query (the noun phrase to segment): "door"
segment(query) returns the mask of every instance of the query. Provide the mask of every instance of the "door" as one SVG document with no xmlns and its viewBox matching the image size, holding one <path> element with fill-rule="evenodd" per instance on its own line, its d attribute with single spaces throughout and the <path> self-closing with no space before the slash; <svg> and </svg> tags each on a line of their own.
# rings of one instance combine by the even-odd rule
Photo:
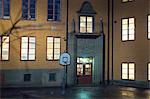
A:
<svg viewBox="0 0 150 99">
<path fill-rule="evenodd" d="M 78 63 L 77 66 L 77 83 L 80 84 L 91 84 L 92 82 L 92 64 L 91 63 L 87 63 L 83 64 L 82 63 Z"/>
</svg>

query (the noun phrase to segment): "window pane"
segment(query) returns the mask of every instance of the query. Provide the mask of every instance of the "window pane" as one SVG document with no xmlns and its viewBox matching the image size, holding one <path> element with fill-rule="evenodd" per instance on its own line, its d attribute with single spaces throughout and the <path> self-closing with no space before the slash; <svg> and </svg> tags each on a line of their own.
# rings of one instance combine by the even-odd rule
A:
<svg viewBox="0 0 150 99">
<path fill-rule="evenodd" d="M 24 81 L 31 81 L 31 74 L 24 74 Z"/>
<path fill-rule="evenodd" d="M 0 61 L 1 59 L 1 54 L 2 42 L 2 37 L 0 35 Z"/>
<path fill-rule="evenodd" d="M 148 80 L 150 80 L 150 63 L 148 63 Z"/>
<path fill-rule="evenodd" d="M 86 17 L 84 16 L 80 16 L 80 20 L 81 24 L 83 21 L 85 24 L 86 20 Z"/>
<path fill-rule="evenodd" d="M 2 0 L 0 0 L 0 17 L 2 17 Z"/>
<path fill-rule="evenodd" d="M 54 38 L 54 59 L 59 59 L 60 53 L 60 38 Z"/>
<path fill-rule="evenodd" d="M 49 60 L 53 60 L 53 37 L 47 37 L 47 59 Z"/>
<path fill-rule="evenodd" d="M 8 60 L 9 58 L 9 37 L 3 36 L 2 39 L 2 60 Z"/>
<path fill-rule="evenodd" d="M 22 42 L 28 42 L 28 37 L 22 37 L 21 40 L 22 38 Z"/>
<path fill-rule="evenodd" d="M 128 36 L 126 35 L 122 35 L 122 41 L 127 41 L 128 40 Z"/>
<path fill-rule="evenodd" d="M 122 19 L 122 23 L 123 25 L 127 25 L 128 23 L 128 19 Z"/>
<path fill-rule="evenodd" d="M 135 64 L 133 63 L 129 63 L 129 78 L 130 80 L 134 80 L 135 76 L 134 78 L 134 73 L 135 69 L 134 71 L 135 67 Z"/>
<path fill-rule="evenodd" d="M 134 24 L 134 18 L 129 18 L 129 24 Z"/>
<path fill-rule="evenodd" d="M 135 39 L 134 34 L 132 34 L 130 35 L 129 33 L 129 40 L 134 40 Z"/>
<path fill-rule="evenodd" d="M 35 13 L 36 7 L 35 9 L 36 1 L 34 0 L 30 0 L 30 17 L 33 19 L 35 19 Z"/>
<path fill-rule="evenodd" d="M 27 53 L 23 54 L 21 56 L 21 60 L 27 60 Z"/>
<path fill-rule="evenodd" d="M 29 56 L 29 60 L 35 60 L 35 37 L 29 37 L 29 54 L 28 52 Z"/>
<path fill-rule="evenodd" d="M 125 30 L 123 29 L 127 30 L 128 29 L 128 25 L 126 24 L 124 25 L 122 25 L 122 29 Z"/>
<path fill-rule="evenodd" d="M 27 60 L 28 54 L 28 37 L 22 37 L 21 40 L 21 60 Z"/>
<path fill-rule="evenodd" d="M 128 0 L 122 0 L 122 2 L 128 2 Z"/>
<path fill-rule="evenodd" d="M 10 15 L 10 1 L 8 0 L 4 0 L 4 16 L 9 17 Z"/>
<path fill-rule="evenodd" d="M 81 64 L 77 64 L 77 75 L 83 75 L 83 65 Z"/>
<path fill-rule="evenodd" d="M 150 39 L 150 15 L 148 15 L 148 39 Z"/>
<path fill-rule="evenodd" d="M 28 7 L 29 9 L 28 4 L 28 0 L 22 0 L 22 18 L 24 19 L 28 19 Z"/>
<path fill-rule="evenodd" d="M 87 28 L 87 32 L 90 33 L 94 32 L 93 31 L 93 29 L 91 28 Z"/>
<path fill-rule="evenodd" d="M 29 55 L 29 60 L 35 60 L 35 55 Z"/>
<path fill-rule="evenodd" d="M 53 20 L 54 18 L 54 12 L 53 14 L 54 10 L 54 0 L 48 0 L 48 19 L 49 19 Z"/>
<path fill-rule="evenodd" d="M 49 76 L 49 81 L 56 81 L 56 73 L 50 73 Z"/>
<path fill-rule="evenodd" d="M 129 24 L 129 29 L 134 29 L 135 25 L 134 27 L 134 24 Z"/>
<path fill-rule="evenodd" d="M 122 63 L 122 79 L 128 79 L 128 64 L 126 63 Z"/>
<path fill-rule="evenodd" d="M 122 41 L 124 41 L 128 40 L 128 19 L 122 19 Z"/>
<path fill-rule="evenodd" d="M 81 33 L 85 33 L 86 31 L 86 17 L 82 16 L 80 16 L 80 31 Z"/>
<path fill-rule="evenodd" d="M 60 20 L 60 0 L 55 0 L 55 20 Z"/>
</svg>

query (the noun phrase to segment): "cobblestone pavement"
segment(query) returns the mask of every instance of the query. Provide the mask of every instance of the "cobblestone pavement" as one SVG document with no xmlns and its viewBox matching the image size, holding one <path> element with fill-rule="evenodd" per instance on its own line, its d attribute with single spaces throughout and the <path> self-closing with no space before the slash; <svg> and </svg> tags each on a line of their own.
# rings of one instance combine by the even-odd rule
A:
<svg viewBox="0 0 150 99">
<path fill-rule="evenodd" d="M 11 98 L 16 99 L 24 99 L 28 98 L 33 99 L 33 98 L 46 99 L 150 99 L 150 89 L 134 88 L 130 87 L 116 86 L 108 86 L 90 87 L 84 87 L 74 86 L 76 87 L 72 87 L 65 89 L 67 90 L 62 90 L 64 89 L 60 87 L 50 88 L 15 88 L 2 88 L 1 91 L 1 98 L 3 99 L 7 99 Z"/>
</svg>

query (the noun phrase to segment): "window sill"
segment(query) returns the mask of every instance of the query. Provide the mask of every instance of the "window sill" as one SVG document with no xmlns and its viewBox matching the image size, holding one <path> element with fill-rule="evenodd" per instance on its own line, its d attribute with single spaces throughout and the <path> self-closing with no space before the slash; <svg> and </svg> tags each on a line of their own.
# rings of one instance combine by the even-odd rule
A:
<svg viewBox="0 0 150 99">
<path fill-rule="evenodd" d="M 33 18 L 29 19 L 21 18 L 21 20 L 26 21 L 36 21 L 36 17 L 34 20 Z"/>
<path fill-rule="evenodd" d="M 102 35 L 99 33 L 75 33 L 75 35 L 79 38 L 97 38 L 98 37 Z"/>
<path fill-rule="evenodd" d="M 2 16 L 4 17 L 0 17 L 0 19 L 9 20 L 10 18 L 10 16 Z"/>
<path fill-rule="evenodd" d="M 61 22 L 61 20 L 59 20 L 47 19 L 48 22 Z"/>
</svg>

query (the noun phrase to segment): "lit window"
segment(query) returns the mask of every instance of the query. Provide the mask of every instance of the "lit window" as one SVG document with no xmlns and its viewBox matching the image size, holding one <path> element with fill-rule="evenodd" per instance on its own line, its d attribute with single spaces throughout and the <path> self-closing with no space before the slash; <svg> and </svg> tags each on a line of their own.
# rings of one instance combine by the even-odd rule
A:
<svg viewBox="0 0 150 99">
<path fill-rule="evenodd" d="M 83 64 L 77 64 L 77 73 L 78 77 L 79 75 L 83 75 Z"/>
<path fill-rule="evenodd" d="M 9 37 L 7 36 L 2 36 L 0 39 L 1 39 L 0 42 L 1 46 L 0 50 L 1 54 L 1 60 L 9 60 Z"/>
<path fill-rule="evenodd" d="M 60 20 L 60 0 L 48 0 L 48 20 L 51 20 L 56 21 Z"/>
<path fill-rule="evenodd" d="M 122 0 L 122 2 L 130 2 L 134 0 L 132 0 Z"/>
<path fill-rule="evenodd" d="M 3 18 L 10 18 L 10 0 L 0 0 L 0 17 Z"/>
<path fill-rule="evenodd" d="M 128 64 L 127 63 L 123 63 L 122 66 L 122 79 L 128 79 Z"/>
<path fill-rule="evenodd" d="M 129 18 L 125 19 L 122 19 L 122 41 L 136 40 L 135 39 L 135 18 Z"/>
<path fill-rule="evenodd" d="M 60 38 L 51 37 L 47 37 L 47 60 L 58 60 L 60 55 Z"/>
<path fill-rule="evenodd" d="M 93 31 L 93 17 L 85 16 L 80 16 L 80 33 L 92 33 Z"/>
<path fill-rule="evenodd" d="M 22 18 L 28 20 L 35 19 L 35 15 L 36 5 L 36 0 L 22 0 Z"/>
<path fill-rule="evenodd" d="M 150 80 L 150 63 L 148 63 L 148 80 Z"/>
<path fill-rule="evenodd" d="M 122 63 L 122 79 L 130 80 L 134 80 L 135 78 L 135 64 L 133 63 Z"/>
<path fill-rule="evenodd" d="M 21 40 L 22 41 L 21 44 L 21 60 L 35 60 L 35 37 L 22 37 Z"/>
<path fill-rule="evenodd" d="M 148 39 L 150 39 L 150 15 L 148 15 Z"/>
<path fill-rule="evenodd" d="M 129 63 L 129 68 L 128 66 L 129 70 L 129 78 L 130 80 L 134 80 L 136 78 L 134 77 L 135 71 L 135 64 L 133 63 Z"/>
</svg>

